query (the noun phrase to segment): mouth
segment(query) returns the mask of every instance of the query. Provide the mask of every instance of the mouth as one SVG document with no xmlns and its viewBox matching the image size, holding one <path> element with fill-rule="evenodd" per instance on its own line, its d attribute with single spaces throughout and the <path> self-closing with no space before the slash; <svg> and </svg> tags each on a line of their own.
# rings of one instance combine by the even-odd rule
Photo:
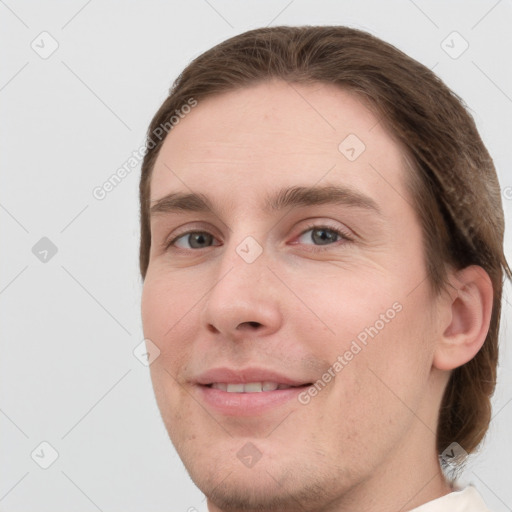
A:
<svg viewBox="0 0 512 512">
<path fill-rule="evenodd" d="M 300 385 L 292 385 L 268 381 L 260 381 L 262 382 L 239 383 L 216 382 L 206 385 L 206 387 L 219 390 L 230 393 L 253 393 L 270 392 L 280 390 L 295 388 L 303 388 L 312 385 L 312 383 L 308 383 Z"/>
<path fill-rule="evenodd" d="M 270 411 L 287 407 L 297 407 L 298 402 L 297 396 L 314 383 L 310 380 L 294 378 L 277 372 L 261 368 L 236 369 L 223 367 L 212 369 L 198 376 L 194 381 L 198 398 L 209 409 L 224 416 L 252 416 L 261 415 Z"/>
</svg>

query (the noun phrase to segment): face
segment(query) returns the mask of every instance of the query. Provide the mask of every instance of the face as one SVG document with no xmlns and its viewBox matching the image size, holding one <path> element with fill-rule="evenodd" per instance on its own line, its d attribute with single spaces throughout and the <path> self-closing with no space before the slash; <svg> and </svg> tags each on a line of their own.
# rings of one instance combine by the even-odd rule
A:
<svg viewBox="0 0 512 512">
<path fill-rule="evenodd" d="M 404 185 L 403 151 L 360 100 L 351 93 L 327 84 L 299 85 L 275 81 L 202 100 L 166 137 L 156 162 L 151 180 L 151 251 L 142 297 L 143 333 L 161 352 L 150 368 L 157 402 L 172 442 L 196 485 L 208 496 L 210 510 L 297 510 L 320 510 L 322 504 L 369 499 L 368 493 L 407 477 L 411 460 L 428 464 L 435 454 L 435 424 L 441 389 L 432 365 L 436 334 L 435 307 L 426 280 L 421 228 Z M 200 194 L 195 200 L 168 194 Z"/>
</svg>

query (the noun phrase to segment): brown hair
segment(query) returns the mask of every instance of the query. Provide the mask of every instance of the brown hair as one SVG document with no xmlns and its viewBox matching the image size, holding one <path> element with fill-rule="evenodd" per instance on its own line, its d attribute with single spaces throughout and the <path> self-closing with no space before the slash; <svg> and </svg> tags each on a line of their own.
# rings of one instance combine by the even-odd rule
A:
<svg viewBox="0 0 512 512">
<path fill-rule="evenodd" d="M 213 95 L 273 79 L 299 83 L 325 82 L 338 85 L 359 95 L 374 111 L 389 131 L 405 149 L 405 160 L 410 163 L 407 184 L 423 229 L 427 278 L 433 293 L 438 294 L 446 287 L 448 265 L 461 269 L 472 264 L 481 266 L 489 275 L 493 285 L 493 309 L 487 337 L 481 349 L 471 361 L 453 370 L 441 404 L 437 434 L 437 449 L 439 454 L 455 440 L 468 453 L 473 452 L 485 435 L 491 418 L 491 397 L 495 390 L 502 288 L 504 273 L 511 279 L 512 274 L 503 252 L 504 221 L 499 185 L 493 162 L 478 133 L 474 121 L 461 100 L 432 71 L 391 45 L 361 30 L 340 26 L 281 26 L 251 30 L 228 39 L 195 58 L 176 79 L 167 98 L 152 120 L 147 133 L 147 152 L 143 160 L 140 187 L 141 226 L 140 269 L 143 280 L 147 271 L 151 241 L 149 218 L 150 181 L 153 166 L 165 137 L 153 139 L 155 131 L 169 123 L 169 118 L 192 98 L 197 101 Z"/>
</svg>

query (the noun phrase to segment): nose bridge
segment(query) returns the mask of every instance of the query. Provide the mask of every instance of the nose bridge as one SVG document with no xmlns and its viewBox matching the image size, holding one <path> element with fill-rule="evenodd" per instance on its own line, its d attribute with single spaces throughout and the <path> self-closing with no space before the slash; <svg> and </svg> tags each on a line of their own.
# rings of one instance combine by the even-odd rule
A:
<svg viewBox="0 0 512 512">
<path fill-rule="evenodd" d="M 203 325 L 213 326 L 215 330 L 232 337 L 237 336 L 247 328 L 255 328 L 268 333 L 278 328 L 281 321 L 278 301 L 273 289 L 275 285 L 272 281 L 273 276 L 267 265 L 271 266 L 267 254 L 262 245 L 251 235 L 236 239 L 235 234 L 232 239 L 225 245 L 223 253 L 216 268 L 216 280 L 213 284 L 203 305 L 202 316 Z"/>
<path fill-rule="evenodd" d="M 225 285 L 237 288 L 245 289 L 244 282 L 249 285 L 257 292 L 258 284 L 269 270 L 267 266 L 269 263 L 269 250 L 264 250 L 265 240 L 264 224 L 256 232 L 253 225 L 251 229 L 247 222 L 242 222 L 231 224 L 231 232 L 229 238 L 225 243 L 223 251 L 218 268 L 218 273 L 219 280 L 227 280 Z"/>
</svg>

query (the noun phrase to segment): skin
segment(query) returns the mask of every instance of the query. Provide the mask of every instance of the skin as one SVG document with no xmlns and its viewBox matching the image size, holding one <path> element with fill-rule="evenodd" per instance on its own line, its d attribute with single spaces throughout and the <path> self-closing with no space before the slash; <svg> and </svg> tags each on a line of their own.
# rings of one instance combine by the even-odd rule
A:
<svg viewBox="0 0 512 512">
<path fill-rule="evenodd" d="M 187 212 L 155 215 L 151 221 L 152 245 L 142 297 L 143 334 L 162 351 L 150 368 L 157 403 L 172 442 L 194 482 L 207 497 L 210 512 L 253 511 L 406 511 L 452 491 L 440 472 L 435 445 L 438 409 L 451 370 L 472 358 L 485 339 L 492 303 L 490 279 L 478 266 L 450 273 L 450 292 L 433 297 L 426 279 L 421 228 L 404 185 L 404 152 L 356 95 L 327 84 L 300 85 L 274 81 L 205 99 L 168 134 L 156 162 L 151 183 L 152 202 L 171 192 L 203 192 L 221 207 L 213 214 Z M 272 369 L 314 383 L 349 349 L 352 341 L 398 301 L 403 308 L 306 406 L 294 401 L 255 417 L 232 417 L 212 412 L 200 399 L 192 378 L 202 371 L 219 366 L 239 367 L 253 365 Z M 382 215 L 340 204 L 318 205 L 271 213 L 262 211 L 265 195 L 287 185 L 347 185 L 374 199 Z M 339 238 L 320 246 L 310 225 L 327 225 L 353 235 L 352 243 Z M 351 132 L 364 142 L 366 149 L 355 161 L 349 161 L 337 147 Z M 248 235 L 257 240 L 264 252 L 252 263 L 245 262 L 235 250 Z M 162 243 L 191 229 L 214 236 L 197 250 L 186 234 L 167 251 Z M 249 441 L 261 452 L 261 459 L 250 468 L 241 463 L 236 453 Z"/>
</svg>

